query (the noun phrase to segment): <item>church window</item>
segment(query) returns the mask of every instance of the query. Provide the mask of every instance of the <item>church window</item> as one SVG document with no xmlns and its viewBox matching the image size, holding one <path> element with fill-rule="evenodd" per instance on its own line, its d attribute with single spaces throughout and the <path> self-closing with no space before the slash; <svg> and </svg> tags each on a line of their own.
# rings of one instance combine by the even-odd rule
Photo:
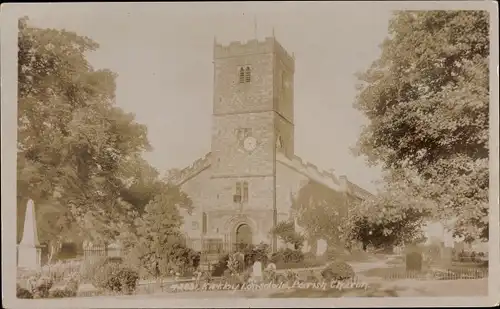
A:
<svg viewBox="0 0 500 309">
<path fill-rule="evenodd" d="M 242 67 L 240 67 L 239 72 L 239 83 L 245 83 L 245 69 Z"/>
<path fill-rule="evenodd" d="M 242 196 L 241 195 L 241 184 L 242 183 L 238 182 L 236 184 L 236 195 Z"/>
<path fill-rule="evenodd" d="M 243 182 L 243 202 L 248 202 L 249 194 L 248 188 L 248 184 L 245 180 L 245 182 Z"/>
<path fill-rule="evenodd" d="M 202 233 L 205 234 L 207 233 L 207 216 L 205 212 L 202 215 Z"/>
<path fill-rule="evenodd" d="M 246 67 L 245 72 L 245 82 L 248 83 L 251 81 L 251 69 L 250 67 Z"/>
<path fill-rule="evenodd" d="M 240 182 L 236 182 L 235 195 L 233 197 L 233 202 L 238 203 L 240 203 L 242 199 L 242 189 L 241 184 Z"/>
<path fill-rule="evenodd" d="M 250 83 L 252 78 L 251 76 L 252 74 L 252 68 L 249 66 L 245 66 L 243 67 L 239 67 L 238 71 L 239 83 L 241 84 L 246 83 Z"/>
</svg>

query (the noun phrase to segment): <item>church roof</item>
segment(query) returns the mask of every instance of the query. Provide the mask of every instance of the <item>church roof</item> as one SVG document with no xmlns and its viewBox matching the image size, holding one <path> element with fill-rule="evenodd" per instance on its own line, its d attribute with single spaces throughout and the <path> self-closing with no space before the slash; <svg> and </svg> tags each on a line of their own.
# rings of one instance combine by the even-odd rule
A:
<svg viewBox="0 0 500 309">
<path fill-rule="evenodd" d="M 346 176 L 343 175 L 338 177 L 336 175 L 329 171 L 320 170 L 317 166 L 308 162 L 304 162 L 299 156 L 295 156 L 291 159 L 280 153 L 276 153 L 276 160 L 302 174 L 312 180 L 322 184 L 331 189 L 338 191 L 345 191 L 362 199 L 365 199 L 373 196 L 371 193 L 348 180 Z"/>
<path fill-rule="evenodd" d="M 348 180 L 346 176 L 340 176 L 338 177 L 331 172 L 327 171 L 322 171 L 313 164 L 303 161 L 300 157 L 296 156 L 290 159 L 281 153 L 276 153 L 276 160 L 312 180 L 322 184 L 331 189 L 338 191 L 346 191 L 360 198 L 365 199 L 370 197 L 373 195 L 366 190 Z M 183 169 L 174 177 L 170 179 L 174 184 L 181 185 L 194 177 L 211 166 L 211 151 L 203 157 L 197 160 L 189 166 Z"/>
</svg>

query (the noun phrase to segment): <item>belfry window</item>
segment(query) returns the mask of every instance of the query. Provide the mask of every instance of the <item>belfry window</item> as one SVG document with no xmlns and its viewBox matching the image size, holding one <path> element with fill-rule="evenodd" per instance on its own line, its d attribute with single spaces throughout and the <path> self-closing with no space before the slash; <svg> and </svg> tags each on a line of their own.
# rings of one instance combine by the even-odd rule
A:
<svg viewBox="0 0 500 309">
<path fill-rule="evenodd" d="M 249 66 L 243 66 L 245 67 L 240 67 L 238 72 L 239 76 L 239 83 L 241 84 L 246 83 L 250 83 L 252 78 L 251 79 L 252 68 Z"/>
<path fill-rule="evenodd" d="M 250 67 L 246 67 L 245 72 L 245 81 L 246 83 L 250 83 L 251 81 L 251 69 Z"/>
<path fill-rule="evenodd" d="M 245 70 L 242 66 L 239 70 L 239 83 L 245 83 Z"/>
</svg>

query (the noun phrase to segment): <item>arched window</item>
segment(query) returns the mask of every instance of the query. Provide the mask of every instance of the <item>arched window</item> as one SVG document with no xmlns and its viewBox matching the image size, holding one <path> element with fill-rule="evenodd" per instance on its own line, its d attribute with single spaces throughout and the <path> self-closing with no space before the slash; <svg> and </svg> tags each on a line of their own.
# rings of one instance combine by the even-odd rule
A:
<svg viewBox="0 0 500 309">
<path fill-rule="evenodd" d="M 245 83 L 245 71 L 243 67 L 241 67 L 239 71 L 239 83 Z"/>
<path fill-rule="evenodd" d="M 248 83 L 251 81 L 251 69 L 250 67 L 246 67 L 245 72 L 245 82 Z"/>
<path fill-rule="evenodd" d="M 207 216 L 205 212 L 203 212 L 202 217 L 202 233 L 205 234 L 207 233 Z"/>
</svg>

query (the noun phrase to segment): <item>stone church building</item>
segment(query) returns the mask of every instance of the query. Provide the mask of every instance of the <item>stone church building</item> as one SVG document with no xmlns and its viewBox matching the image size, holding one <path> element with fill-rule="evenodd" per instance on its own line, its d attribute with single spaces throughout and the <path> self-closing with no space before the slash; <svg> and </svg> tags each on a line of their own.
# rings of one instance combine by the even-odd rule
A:
<svg viewBox="0 0 500 309">
<path fill-rule="evenodd" d="M 214 42 L 214 79 L 211 151 L 172 178 L 192 200 L 195 208 L 191 215 L 184 213 L 184 232 L 191 247 L 198 250 L 204 249 L 210 252 L 232 251 L 237 244 L 250 244 L 269 243 L 274 250 L 283 246 L 276 238 L 271 236 L 270 229 L 279 222 L 291 219 L 292 198 L 301 187 L 313 180 L 332 190 L 340 191 L 360 200 L 370 196 L 368 192 L 348 180 L 346 176 L 336 177 L 333 173 L 319 170 L 316 166 L 302 161 L 294 152 L 294 82 L 295 60 L 273 37 L 262 41 L 252 40 L 245 43 L 233 42 L 225 46 Z"/>
</svg>

